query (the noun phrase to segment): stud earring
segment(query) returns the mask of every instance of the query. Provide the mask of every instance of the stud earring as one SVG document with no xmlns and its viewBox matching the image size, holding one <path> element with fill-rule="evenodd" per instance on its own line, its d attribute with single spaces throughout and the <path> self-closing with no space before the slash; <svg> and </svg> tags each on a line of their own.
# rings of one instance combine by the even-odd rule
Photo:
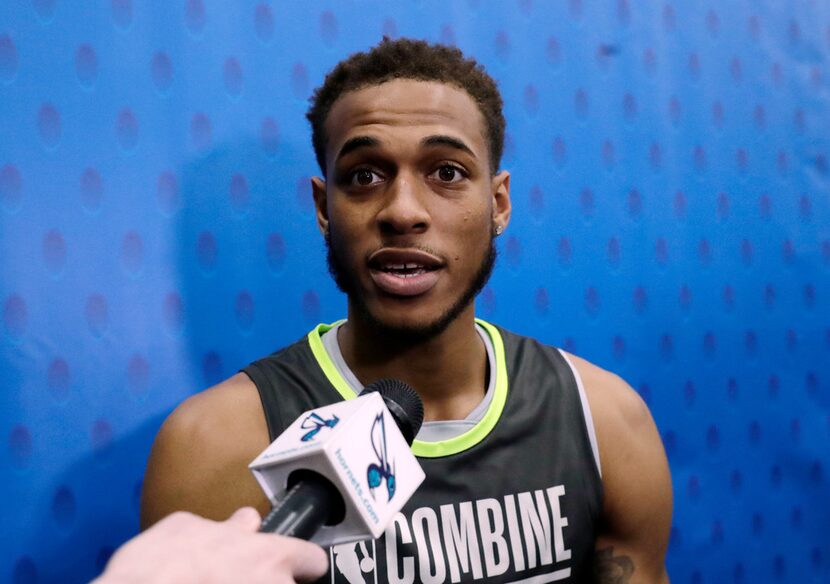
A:
<svg viewBox="0 0 830 584">
<path fill-rule="evenodd" d="M 499 224 L 495 226 L 495 234 L 496 236 L 500 236 L 502 234 L 503 230 L 504 229 L 502 225 Z"/>
</svg>

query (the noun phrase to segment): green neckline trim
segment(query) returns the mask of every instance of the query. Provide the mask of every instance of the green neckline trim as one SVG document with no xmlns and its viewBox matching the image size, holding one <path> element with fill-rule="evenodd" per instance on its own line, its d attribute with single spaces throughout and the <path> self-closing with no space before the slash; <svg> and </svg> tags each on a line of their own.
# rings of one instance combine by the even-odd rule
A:
<svg viewBox="0 0 830 584">
<path fill-rule="evenodd" d="M 350 386 L 340 374 L 324 347 L 321 337 L 324 333 L 338 325 L 345 320 L 340 320 L 330 324 L 319 324 L 311 331 L 307 335 L 308 341 L 313 354 L 328 380 L 345 400 L 353 399 L 357 396 Z"/>
<path fill-rule="evenodd" d="M 416 456 L 426 458 L 437 458 L 456 454 L 471 448 L 483 440 L 492 430 L 500 418 L 505 406 L 508 390 L 508 378 L 503 340 L 497 328 L 489 323 L 480 319 L 475 320 L 487 332 L 493 345 L 496 368 L 496 379 L 493 398 L 483 418 L 472 428 L 462 434 L 448 440 L 433 442 L 415 440 L 412 445 L 412 451 Z M 344 400 L 354 399 L 356 394 L 340 374 L 324 347 L 321 336 L 343 320 L 328 324 L 318 324 L 307 336 L 310 348 L 314 356 L 326 377 Z"/>
</svg>

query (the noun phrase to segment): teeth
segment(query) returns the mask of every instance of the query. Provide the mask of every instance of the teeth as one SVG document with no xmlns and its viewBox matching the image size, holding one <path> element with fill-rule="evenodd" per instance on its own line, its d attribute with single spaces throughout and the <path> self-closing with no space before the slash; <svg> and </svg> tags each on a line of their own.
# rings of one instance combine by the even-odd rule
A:
<svg viewBox="0 0 830 584">
<path fill-rule="evenodd" d="M 418 270 L 411 272 L 389 272 L 400 278 L 408 278 L 416 276 L 425 273 L 425 270 Z"/>
<path fill-rule="evenodd" d="M 407 278 L 417 276 L 426 272 L 427 270 L 422 264 L 414 263 L 401 263 L 397 264 L 388 264 L 382 267 L 384 272 L 394 275 L 400 278 Z"/>
</svg>

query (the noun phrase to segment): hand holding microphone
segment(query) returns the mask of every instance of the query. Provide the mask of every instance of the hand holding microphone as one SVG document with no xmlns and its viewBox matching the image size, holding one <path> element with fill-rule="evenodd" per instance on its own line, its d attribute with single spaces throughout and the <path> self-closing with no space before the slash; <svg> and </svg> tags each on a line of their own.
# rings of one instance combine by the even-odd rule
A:
<svg viewBox="0 0 830 584">
<path fill-rule="evenodd" d="M 185 512 L 171 514 L 128 542 L 115 552 L 102 575 L 92 584 L 159 584 L 173 582 L 184 584 L 224 584 L 232 582 L 271 584 L 275 582 L 311 582 L 324 575 L 328 567 L 328 556 L 324 550 L 313 544 L 296 539 L 257 533 L 261 518 L 255 509 L 248 507 L 237 510 L 227 521 L 219 522 L 210 520 Z"/>
<path fill-rule="evenodd" d="M 311 540 L 321 545 L 333 545 L 378 537 L 424 479 L 424 473 L 409 448 L 423 421 L 423 406 L 417 393 L 408 385 L 398 380 L 380 380 L 367 387 L 357 399 L 337 403 L 304 413 L 250 464 L 250 468 L 275 507 L 263 521 L 259 530 Z"/>
</svg>

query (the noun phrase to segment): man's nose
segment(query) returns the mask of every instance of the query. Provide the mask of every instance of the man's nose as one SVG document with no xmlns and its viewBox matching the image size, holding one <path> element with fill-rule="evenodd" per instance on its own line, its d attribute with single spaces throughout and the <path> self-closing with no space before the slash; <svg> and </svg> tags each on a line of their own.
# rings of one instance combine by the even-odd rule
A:
<svg viewBox="0 0 830 584">
<path fill-rule="evenodd" d="M 390 234 L 423 233 L 429 227 L 430 219 L 425 203 L 426 191 L 425 185 L 421 185 L 416 176 L 408 173 L 399 173 L 394 179 L 387 189 L 383 201 L 383 206 L 377 214 L 377 220 L 382 232 Z"/>
</svg>

